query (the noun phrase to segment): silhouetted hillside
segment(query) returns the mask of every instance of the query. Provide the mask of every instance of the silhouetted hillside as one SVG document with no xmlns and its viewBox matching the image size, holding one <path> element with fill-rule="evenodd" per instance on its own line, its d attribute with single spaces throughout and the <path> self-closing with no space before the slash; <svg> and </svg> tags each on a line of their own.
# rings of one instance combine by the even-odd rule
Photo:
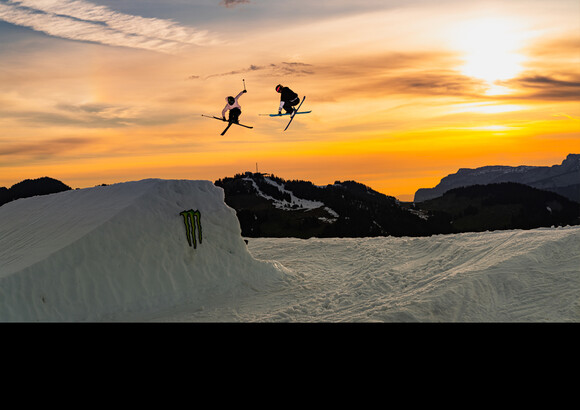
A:
<svg viewBox="0 0 580 410">
<path fill-rule="evenodd" d="M 38 195 L 45 195 L 70 190 L 72 189 L 63 183 L 55 179 L 46 177 L 35 179 L 27 179 L 16 184 L 8 189 L 4 187 L 0 187 L 0 206 L 6 203 L 17 199 L 30 197 Z"/>
<path fill-rule="evenodd" d="M 247 237 L 362 237 L 385 236 L 423 236 L 474 231 L 514 229 L 526 229 L 564 225 L 580 224 L 580 204 L 552 192 L 544 191 L 521 184 L 510 183 L 483 185 L 452 189 L 441 197 L 417 204 L 401 203 L 394 198 L 377 192 L 362 184 L 352 181 L 338 182 L 325 186 L 318 186 L 306 181 L 287 181 L 273 176 L 249 173 L 215 181 L 216 185 L 224 189 L 226 203 L 236 210 L 243 234 Z"/>
<path fill-rule="evenodd" d="M 317 186 L 307 181 L 287 181 L 277 177 L 251 173 L 218 180 L 214 183 L 224 189 L 226 203 L 236 210 L 242 231 L 242 235 L 249 237 L 356 237 L 379 236 L 418 236 L 430 234 L 429 223 L 415 214 L 403 208 L 395 198 L 379 193 L 362 184 L 352 181 L 338 182 L 325 186 Z"/>
<path fill-rule="evenodd" d="M 554 226 L 575 225 L 580 223 L 580 204 L 553 192 L 540 190 L 526 185 L 514 183 L 501 183 L 499 184 L 477 185 L 461 188 L 452 189 L 440 197 L 416 204 L 416 209 L 436 215 L 442 219 L 447 219 L 455 232 L 515 229 L 528 229 Z"/>
</svg>

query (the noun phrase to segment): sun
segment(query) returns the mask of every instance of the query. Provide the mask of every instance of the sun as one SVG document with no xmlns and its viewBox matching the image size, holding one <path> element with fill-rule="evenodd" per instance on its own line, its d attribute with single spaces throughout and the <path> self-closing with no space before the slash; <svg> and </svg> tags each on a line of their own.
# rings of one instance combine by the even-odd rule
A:
<svg viewBox="0 0 580 410">
<path fill-rule="evenodd" d="M 459 69 L 465 75 L 486 81 L 490 87 L 500 80 L 505 80 L 516 77 L 523 69 L 522 65 L 526 57 L 519 53 L 523 44 L 524 34 L 518 23 L 507 18 L 493 17 L 487 17 L 463 22 L 453 29 L 454 46 L 462 55 L 463 64 Z"/>
</svg>

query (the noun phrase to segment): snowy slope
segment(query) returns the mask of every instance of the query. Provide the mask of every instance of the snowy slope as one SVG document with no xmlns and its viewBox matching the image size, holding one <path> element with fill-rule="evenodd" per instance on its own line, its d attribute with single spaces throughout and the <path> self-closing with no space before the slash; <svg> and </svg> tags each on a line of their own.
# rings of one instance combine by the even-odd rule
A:
<svg viewBox="0 0 580 410">
<path fill-rule="evenodd" d="M 132 320 L 147 312 L 165 309 L 178 304 L 186 304 L 193 309 L 201 309 L 208 300 L 256 291 L 283 277 L 282 271 L 272 264 L 259 262 L 251 257 L 241 236 L 239 224 L 234 211 L 225 205 L 223 191 L 207 181 L 187 181 L 151 179 L 17 200 L 0 207 L 0 321 L 75 321 Z M 195 249 L 188 245 L 182 211 L 192 209 L 201 212 L 202 240 Z"/>
<path fill-rule="evenodd" d="M 278 261 L 289 269 L 288 282 L 275 291 L 255 294 L 250 298 L 224 302 L 204 311 L 194 312 L 186 309 L 151 318 L 157 321 L 353 322 L 580 322 L 580 226 L 562 228 L 485 232 L 415 238 L 339 238 L 331 239 L 261 238 L 249 240 L 249 250 L 258 259 Z"/>
<path fill-rule="evenodd" d="M 242 180 L 248 181 L 253 187 L 258 195 L 272 202 L 275 208 L 286 210 L 290 209 L 295 210 L 302 210 L 315 209 L 324 206 L 324 203 L 319 201 L 312 201 L 296 197 L 292 191 L 286 190 L 283 184 L 280 184 L 268 177 L 263 178 L 265 182 L 277 188 L 282 194 L 288 194 L 290 198 L 290 202 L 282 199 L 276 199 L 262 192 L 254 179 L 247 177 Z"/>
</svg>

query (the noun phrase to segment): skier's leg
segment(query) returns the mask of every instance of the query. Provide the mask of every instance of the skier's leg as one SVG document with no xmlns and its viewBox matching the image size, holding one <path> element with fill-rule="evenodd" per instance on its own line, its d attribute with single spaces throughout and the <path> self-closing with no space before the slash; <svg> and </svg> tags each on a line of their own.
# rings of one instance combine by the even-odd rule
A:
<svg viewBox="0 0 580 410">
<path fill-rule="evenodd" d="M 238 108 L 234 108 L 230 110 L 229 115 L 229 122 L 236 123 L 236 125 L 239 121 L 239 115 L 241 114 L 241 110 Z"/>
<path fill-rule="evenodd" d="M 293 100 L 285 102 L 284 107 L 285 111 L 290 114 L 294 112 L 295 110 L 294 106 L 298 105 L 300 101 L 300 100 L 298 97 Z"/>
</svg>

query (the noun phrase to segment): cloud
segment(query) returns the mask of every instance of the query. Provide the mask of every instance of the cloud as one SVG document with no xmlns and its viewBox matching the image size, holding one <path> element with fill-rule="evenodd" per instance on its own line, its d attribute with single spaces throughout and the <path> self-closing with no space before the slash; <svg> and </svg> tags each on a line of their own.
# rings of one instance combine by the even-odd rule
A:
<svg viewBox="0 0 580 410">
<path fill-rule="evenodd" d="M 276 64 L 273 63 L 261 66 L 252 64 L 247 68 L 235 70 L 223 73 L 212 74 L 204 78 L 207 79 L 217 77 L 221 77 L 265 70 L 268 74 L 278 76 L 294 75 L 299 76 L 315 74 L 311 67 L 314 67 L 310 64 L 295 62 L 283 62 Z M 189 79 L 198 78 L 200 76 L 190 76 Z"/>
<path fill-rule="evenodd" d="M 536 75 L 537 76 L 526 77 L 520 78 L 519 81 L 532 87 L 545 87 L 543 86 L 555 87 L 572 88 L 576 89 L 580 87 L 580 81 L 566 81 L 558 80 L 549 77 Z"/>
<path fill-rule="evenodd" d="M 344 98 L 381 98 L 394 95 L 429 96 L 480 96 L 485 94 L 486 89 L 485 82 L 463 75 L 453 68 L 455 60 L 454 54 L 437 52 L 418 52 L 414 53 L 388 53 L 364 57 L 342 57 L 323 66 L 318 64 L 316 70 L 324 76 L 320 83 L 329 81 L 341 91 L 324 97 L 329 100 L 334 101 Z"/>
<path fill-rule="evenodd" d="M 399 95 L 422 97 L 432 97 L 449 96 L 483 98 L 486 88 L 485 83 L 449 70 L 434 70 L 430 71 L 402 72 L 396 75 L 384 76 L 368 76 L 351 86 L 346 82 L 340 93 L 336 93 L 333 99 L 338 100 L 344 98 L 382 98 Z"/>
<path fill-rule="evenodd" d="M 221 77 L 240 74 L 255 71 L 265 70 L 266 66 L 257 66 L 252 64 L 248 68 L 235 70 L 223 73 L 213 74 L 206 77 L 204 78 L 207 79 L 215 77 Z M 199 75 L 194 77 L 199 78 Z M 190 78 L 191 78 L 195 76 L 191 76 Z"/>
<path fill-rule="evenodd" d="M 47 156 L 55 156 L 76 149 L 76 148 L 88 145 L 94 142 L 94 139 L 80 138 L 57 138 L 40 142 L 16 143 L 12 144 L 3 143 L 0 147 L 0 156 L 13 156 L 15 155 L 39 158 L 43 158 Z"/>
<path fill-rule="evenodd" d="M 11 115 L 12 118 L 16 118 L 26 123 L 30 126 L 42 126 L 40 127 L 51 126 L 80 127 L 87 128 L 113 128 L 124 127 L 135 123 L 135 119 L 114 117 L 105 117 L 98 114 L 84 113 L 80 112 L 76 113 L 42 112 L 28 111 L 26 112 L 16 112 Z"/>
<path fill-rule="evenodd" d="M 297 76 L 306 75 L 311 75 L 315 72 L 310 68 L 313 65 L 303 63 L 295 62 L 283 62 L 277 65 L 271 64 L 272 69 L 276 75 L 299 75 Z"/>
<path fill-rule="evenodd" d="M 8 4 L 0 4 L 0 19 L 9 23 L 34 29 L 52 36 L 73 40 L 93 42 L 107 45 L 127 47 L 172 53 L 191 46 L 204 46 L 218 42 L 210 37 L 207 32 L 180 25 L 171 20 L 148 18 L 117 12 L 105 6 L 99 6 L 85 0 L 60 0 L 56 1 L 36 0 L 8 0 Z"/>
<path fill-rule="evenodd" d="M 580 93 L 580 79 L 570 81 L 566 81 L 543 75 L 527 75 L 504 83 L 511 87 L 512 86 L 530 93 L 530 97 L 548 100 L 577 100 Z"/>
<path fill-rule="evenodd" d="M 232 8 L 240 4 L 246 4 L 251 2 L 248 0 L 223 0 L 219 3 L 221 4 L 228 8 Z"/>
<path fill-rule="evenodd" d="M 556 59 L 560 62 L 569 62 L 575 67 L 577 63 L 577 53 L 580 48 L 580 39 L 576 33 L 570 33 L 569 35 L 560 37 L 552 38 L 540 39 L 527 48 L 527 53 L 531 56 L 541 60 L 548 59 L 552 60 Z"/>
<path fill-rule="evenodd" d="M 161 110 L 141 107 L 105 104 L 85 104 L 75 105 L 59 103 L 55 105 L 53 109 L 44 111 L 24 110 L 16 110 L 9 107 L 0 106 L 0 118 L 8 120 L 15 120 L 25 124 L 29 127 L 43 127 L 52 126 L 91 129 L 108 129 L 138 126 L 151 126 L 171 124 L 186 118 L 188 114 L 176 113 L 171 110 Z"/>
</svg>

